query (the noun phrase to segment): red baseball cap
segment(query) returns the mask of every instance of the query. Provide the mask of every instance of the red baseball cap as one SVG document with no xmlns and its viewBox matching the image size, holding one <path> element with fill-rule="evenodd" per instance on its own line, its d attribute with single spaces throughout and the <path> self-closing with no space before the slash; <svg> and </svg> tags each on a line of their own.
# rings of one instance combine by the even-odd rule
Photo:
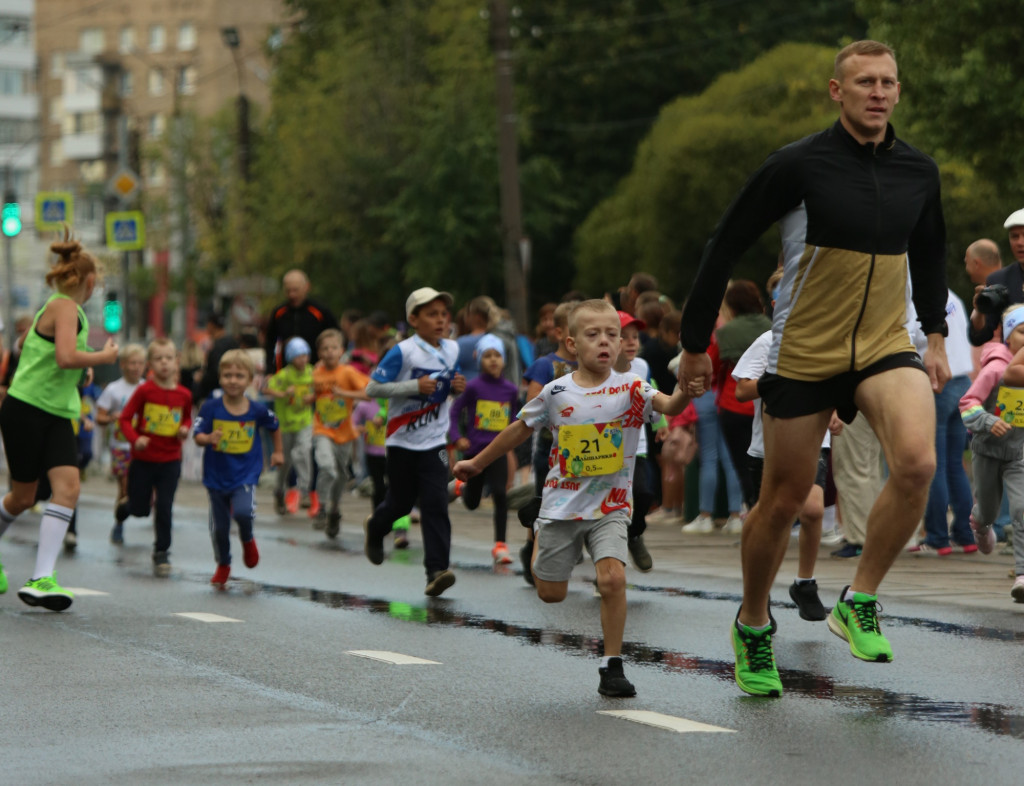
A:
<svg viewBox="0 0 1024 786">
<path fill-rule="evenodd" d="M 623 329 L 628 326 L 635 325 L 638 329 L 642 331 L 646 329 L 646 323 L 643 321 L 621 310 L 617 311 L 620 321 L 620 329 Z"/>
</svg>

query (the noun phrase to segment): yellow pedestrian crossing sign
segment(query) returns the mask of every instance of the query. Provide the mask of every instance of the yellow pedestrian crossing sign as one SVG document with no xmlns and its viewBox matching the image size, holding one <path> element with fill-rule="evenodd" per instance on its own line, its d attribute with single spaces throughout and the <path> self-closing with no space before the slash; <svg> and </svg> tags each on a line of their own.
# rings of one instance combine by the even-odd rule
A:
<svg viewBox="0 0 1024 786">
<path fill-rule="evenodd" d="M 145 233 L 144 218 L 141 211 L 109 212 L 106 217 L 106 243 L 109 248 L 128 251 L 133 250 L 140 250 L 145 248 Z"/>
<path fill-rule="evenodd" d="M 70 227 L 73 223 L 73 195 L 69 192 L 40 192 L 36 195 L 35 208 L 35 226 L 38 231 L 61 231 L 66 223 Z"/>
</svg>

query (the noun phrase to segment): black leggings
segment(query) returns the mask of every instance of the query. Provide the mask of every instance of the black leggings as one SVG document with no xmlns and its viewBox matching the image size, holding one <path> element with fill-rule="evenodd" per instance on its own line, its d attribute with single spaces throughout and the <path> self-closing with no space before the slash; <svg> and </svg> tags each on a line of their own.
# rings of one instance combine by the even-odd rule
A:
<svg viewBox="0 0 1024 786">
<path fill-rule="evenodd" d="M 747 467 L 749 446 L 751 441 L 753 417 L 723 409 L 719 409 L 718 416 L 720 427 L 735 469 L 740 481 L 744 501 L 749 509 L 753 507 L 757 500 L 758 492 L 755 488 Z"/>
<path fill-rule="evenodd" d="M 380 505 L 384 500 L 386 495 L 387 485 L 386 475 L 387 471 L 387 461 L 386 456 L 378 455 L 366 454 L 365 459 L 368 473 L 372 481 L 373 488 L 372 495 L 372 502 L 374 509 Z"/>
<path fill-rule="evenodd" d="M 494 506 L 494 538 L 496 542 L 505 542 L 507 529 L 507 503 L 506 488 L 508 477 L 508 468 L 507 455 L 501 455 L 488 466 L 478 475 L 467 481 L 462 493 L 463 503 L 467 509 L 474 510 L 479 506 L 485 482 L 490 489 L 491 496 Z"/>
<path fill-rule="evenodd" d="M 635 464 L 633 486 L 633 510 L 631 520 L 627 532 L 628 538 L 632 539 L 638 537 L 644 533 L 647 526 L 646 517 L 654 498 L 652 491 L 651 475 L 652 463 L 644 456 L 637 455 Z"/>
<path fill-rule="evenodd" d="M 421 530 L 424 546 L 424 565 L 428 575 L 449 568 L 451 526 L 448 514 L 448 488 L 449 470 L 446 447 L 442 444 L 435 447 L 420 451 L 396 447 L 387 447 L 388 489 L 384 500 L 375 510 L 367 524 L 371 536 L 383 537 L 390 533 L 394 522 L 409 513 L 418 499 L 421 513 Z"/>
</svg>

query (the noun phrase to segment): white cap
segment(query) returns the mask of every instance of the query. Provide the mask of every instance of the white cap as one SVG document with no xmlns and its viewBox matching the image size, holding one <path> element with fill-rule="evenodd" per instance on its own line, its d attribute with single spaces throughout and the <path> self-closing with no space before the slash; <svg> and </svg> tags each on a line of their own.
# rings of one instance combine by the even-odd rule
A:
<svg viewBox="0 0 1024 786">
<path fill-rule="evenodd" d="M 411 316 L 414 311 L 420 307 L 437 299 L 441 299 L 450 311 L 453 305 L 453 298 L 451 294 L 446 292 L 440 292 L 430 287 L 425 287 L 416 290 L 411 293 L 407 299 L 406 306 L 406 316 Z"/>
<path fill-rule="evenodd" d="M 1010 214 L 1004 223 L 1004 228 L 1008 229 L 1017 226 L 1024 226 L 1024 209 L 1020 209 Z"/>
</svg>

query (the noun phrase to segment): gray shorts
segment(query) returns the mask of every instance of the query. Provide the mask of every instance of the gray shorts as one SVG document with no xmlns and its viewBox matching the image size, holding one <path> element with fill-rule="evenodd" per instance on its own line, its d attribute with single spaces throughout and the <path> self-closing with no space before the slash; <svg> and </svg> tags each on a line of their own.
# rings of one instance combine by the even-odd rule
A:
<svg viewBox="0 0 1024 786">
<path fill-rule="evenodd" d="M 574 568 L 582 554 L 585 545 L 594 563 L 603 558 L 614 558 L 625 564 L 627 560 L 627 530 L 630 519 L 619 510 L 598 520 L 557 520 L 537 519 L 535 526 L 537 549 L 533 570 L 536 577 L 546 581 L 555 582 L 568 581 Z"/>
</svg>

